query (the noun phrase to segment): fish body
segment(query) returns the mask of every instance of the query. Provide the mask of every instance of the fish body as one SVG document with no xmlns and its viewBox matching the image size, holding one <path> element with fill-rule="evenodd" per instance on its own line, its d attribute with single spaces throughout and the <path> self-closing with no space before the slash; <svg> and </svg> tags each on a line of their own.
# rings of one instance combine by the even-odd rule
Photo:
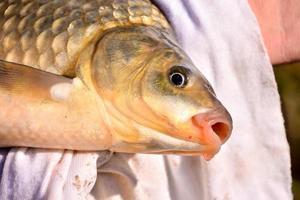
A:
<svg viewBox="0 0 300 200">
<path fill-rule="evenodd" d="M 118 152 L 139 153 L 167 153 L 193 155 L 203 155 L 208 159 L 212 157 L 229 136 L 232 128 L 231 116 L 217 99 L 210 85 L 177 44 L 171 27 L 160 11 L 149 0 L 56 0 L 52 1 L 40 0 L 5 0 L 0 3 L 0 147 L 13 146 L 83 150 L 110 150 Z"/>
<path fill-rule="evenodd" d="M 52 1 L 32 0 L 15 0 L 17 1 L 2 0 L 0 3 L 0 25 L 1 29 L 0 34 L 0 59 L 12 62 L 19 63 L 56 74 L 69 76 L 73 77 L 76 76 L 76 62 L 80 53 L 91 43 L 96 43 L 104 32 L 115 27 L 130 27 L 138 25 L 152 26 L 164 31 L 170 31 L 169 24 L 157 8 L 148 1 L 142 0 L 56 0 Z"/>
</svg>

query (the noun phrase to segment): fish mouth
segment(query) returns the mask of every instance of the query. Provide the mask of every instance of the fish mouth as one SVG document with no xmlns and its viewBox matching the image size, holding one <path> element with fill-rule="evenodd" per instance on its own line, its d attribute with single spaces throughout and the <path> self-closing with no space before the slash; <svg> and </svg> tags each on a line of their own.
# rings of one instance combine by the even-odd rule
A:
<svg viewBox="0 0 300 200">
<path fill-rule="evenodd" d="M 173 154 L 185 156 L 201 156 L 206 160 L 210 160 L 220 151 L 221 147 L 230 136 L 232 129 L 232 121 L 229 114 L 225 108 L 221 108 L 213 111 L 197 114 L 191 117 L 189 121 L 189 130 L 176 131 L 176 133 L 170 134 L 160 132 L 148 127 L 146 127 L 140 124 L 135 124 L 135 126 L 139 132 L 141 139 L 139 139 L 134 142 L 129 142 L 121 141 L 113 146 L 112 151 L 132 153 L 159 154 Z"/>
<path fill-rule="evenodd" d="M 199 136 L 199 141 L 207 147 L 203 154 L 206 159 L 209 160 L 214 157 L 215 154 L 218 153 L 222 145 L 227 141 L 231 134 L 232 130 L 232 120 L 230 115 L 224 107 L 219 108 L 207 113 L 200 113 L 192 117 L 191 120 Z"/>
<path fill-rule="evenodd" d="M 194 116 L 193 116 L 191 120 L 194 127 L 198 130 L 198 134 L 199 134 L 202 141 L 206 143 L 213 143 L 222 145 L 223 144 L 227 141 L 231 134 L 232 130 L 232 122 L 230 116 L 226 114 L 198 114 Z"/>
<path fill-rule="evenodd" d="M 147 153 L 164 154 L 174 154 L 188 156 L 202 156 L 206 160 L 211 160 L 220 150 L 222 145 L 227 141 L 231 134 L 232 130 L 232 121 L 230 116 L 228 112 L 223 107 L 222 110 L 218 109 L 210 112 L 196 115 L 191 118 L 191 123 L 194 129 L 193 134 L 194 135 L 193 139 L 185 138 L 185 139 L 164 134 L 160 136 L 158 142 L 154 146 L 158 147 L 158 146 L 162 147 L 151 150 L 152 149 L 147 149 Z M 165 142 L 165 146 L 167 143 L 168 145 L 164 147 L 163 142 Z M 179 135 L 185 135 L 184 133 Z"/>
</svg>

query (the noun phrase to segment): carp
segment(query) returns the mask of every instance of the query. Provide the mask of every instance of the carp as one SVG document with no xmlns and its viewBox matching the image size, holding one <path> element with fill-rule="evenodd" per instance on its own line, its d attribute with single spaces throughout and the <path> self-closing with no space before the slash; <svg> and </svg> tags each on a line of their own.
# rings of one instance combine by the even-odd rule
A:
<svg viewBox="0 0 300 200">
<path fill-rule="evenodd" d="M 68 149 L 85 151 L 110 150 L 115 152 L 193 155 L 201 155 L 208 159 L 212 158 L 231 134 L 232 122 L 230 115 L 217 98 L 210 84 L 176 42 L 176 38 L 171 26 L 157 7 L 148 0 L 2 0 L 0 6 L 0 147 L 18 146 L 57 149 Z"/>
</svg>

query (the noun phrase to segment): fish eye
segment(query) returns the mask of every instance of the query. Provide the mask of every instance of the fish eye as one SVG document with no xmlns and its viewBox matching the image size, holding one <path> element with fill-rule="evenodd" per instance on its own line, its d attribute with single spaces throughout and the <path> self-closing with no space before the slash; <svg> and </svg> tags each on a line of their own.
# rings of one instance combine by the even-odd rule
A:
<svg viewBox="0 0 300 200">
<path fill-rule="evenodd" d="M 169 79 L 170 83 L 176 87 L 183 88 L 187 85 L 188 81 L 187 69 L 181 66 L 173 66 L 169 71 Z"/>
</svg>

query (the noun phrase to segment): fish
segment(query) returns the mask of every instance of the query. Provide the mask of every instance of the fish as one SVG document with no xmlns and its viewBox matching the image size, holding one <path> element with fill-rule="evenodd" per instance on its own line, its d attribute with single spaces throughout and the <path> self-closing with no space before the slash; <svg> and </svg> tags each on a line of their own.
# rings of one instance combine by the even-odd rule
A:
<svg viewBox="0 0 300 200">
<path fill-rule="evenodd" d="M 162 12 L 150 0 L 1 0 L 0 6 L 0 147 L 24 147 L 89 151 L 109 150 L 114 152 L 189 155 L 199 155 L 208 160 L 214 156 L 232 133 L 232 120 L 230 114 L 217 98 L 212 87 L 178 43 L 174 31 Z"/>
</svg>

